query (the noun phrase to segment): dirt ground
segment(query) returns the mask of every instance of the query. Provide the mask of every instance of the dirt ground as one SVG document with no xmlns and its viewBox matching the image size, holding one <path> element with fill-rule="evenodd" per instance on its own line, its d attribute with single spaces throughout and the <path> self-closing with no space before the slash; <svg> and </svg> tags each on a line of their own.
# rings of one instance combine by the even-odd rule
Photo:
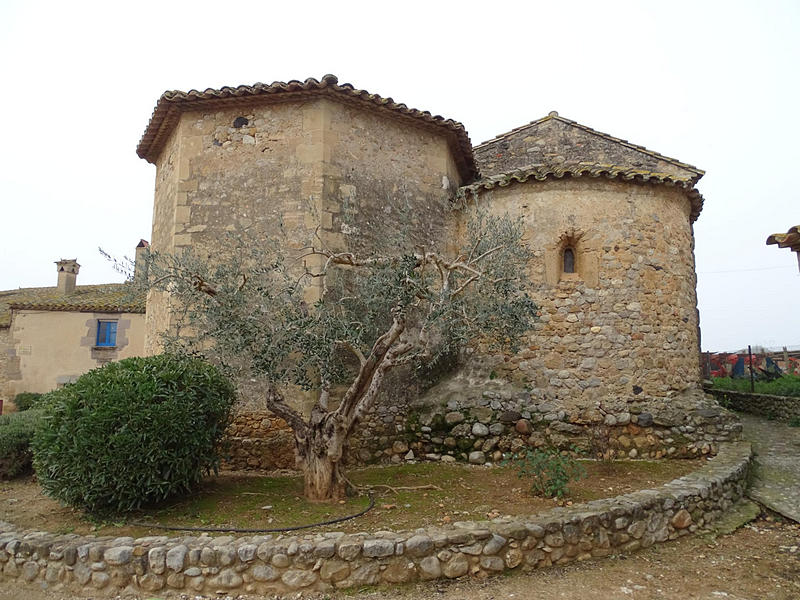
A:
<svg viewBox="0 0 800 600">
<path fill-rule="evenodd" d="M 371 590 L 354 590 L 347 593 L 291 595 L 287 598 L 311 598 L 319 600 L 377 600 L 386 598 L 401 600 L 489 600 L 512 599 L 568 600 L 797 600 L 800 596 L 800 524 L 759 519 L 729 535 L 718 537 L 692 536 L 630 555 L 620 555 L 600 561 L 588 561 L 563 567 L 479 581 L 469 579 L 450 582 L 432 582 L 397 588 L 378 588 Z M 87 600 L 93 596 L 68 596 L 34 589 L 12 588 L 0 582 L 0 600 Z M 217 599 L 258 600 L 252 596 L 216 596 Z M 171 597 L 186 600 L 206 600 L 203 596 L 176 595 Z M 168 596 L 147 594 L 136 600 L 157 600 Z M 124 596 L 122 600 L 131 600 L 136 597 Z"/>
<path fill-rule="evenodd" d="M 528 515 L 547 510 L 556 505 L 555 500 L 532 496 L 529 482 L 519 478 L 515 468 L 422 463 L 355 470 L 348 474 L 355 484 L 374 488 L 376 492 L 375 508 L 360 518 L 309 531 L 339 531 L 352 532 L 385 529 L 404 530 L 456 521 L 485 519 L 503 515 Z M 312 504 L 302 498 L 303 480 L 295 475 L 259 476 L 241 473 L 223 473 L 205 481 L 199 490 L 185 498 L 132 515 L 129 520 L 181 526 L 228 527 L 267 529 L 311 524 L 358 513 L 369 504 L 365 496 L 351 498 L 341 504 Z M 62 505 L 44 495 L 34 478 L 30 477 L 0 483 L 0 518 L 21 527 L 63 533 L 142 536 L 164 534 L 161 530 L 125 525 L 124 519 L 92 520 L 77 510 Z M 569 484 L 570 494 L 562 502 L 580 502 L 627 493 L 639 489 L 652 488 L 699 468 L 701 460 L 585 462 L 587 476 Z M 426 489 L 401 489 L 421 486 L 433 486 Z M 186 535 L 182 532 L 168 532 L 169 535 Z"/>
</svg>

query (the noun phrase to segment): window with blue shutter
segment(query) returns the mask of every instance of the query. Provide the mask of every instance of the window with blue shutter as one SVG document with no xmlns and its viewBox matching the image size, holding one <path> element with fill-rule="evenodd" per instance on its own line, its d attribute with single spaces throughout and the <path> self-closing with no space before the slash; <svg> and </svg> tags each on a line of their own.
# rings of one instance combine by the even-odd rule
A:
<svg viewBox="0 0 800 600">
<path fill-rule="evenodd" d="M 112 347 L 116 346 L 117 321 L 102 321 L 98 321 L 96 346 L 101 347 Z"/>
</svg>

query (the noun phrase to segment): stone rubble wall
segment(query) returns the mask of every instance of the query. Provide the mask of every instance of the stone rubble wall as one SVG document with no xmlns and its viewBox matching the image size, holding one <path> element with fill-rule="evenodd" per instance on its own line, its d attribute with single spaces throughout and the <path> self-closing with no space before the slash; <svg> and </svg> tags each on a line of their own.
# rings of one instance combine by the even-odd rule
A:
<svg viewBox="0 0 800 600">
<path fill-rule="evenodd" d="M 407 405 L 380 403 L 367 415 L 354 436 L 348 442 L 346 461 L 350 465 L 425 460 L 480 463 L 500 461 L 503 453 L 516 453 L 529 448 L 550 447 L 573 451 L 595 458 L 677 458 L 716 454 L 720 443 L 739 440 L 742 427 L 734 415 L 707 398 L 673 398 L 670 403 L 660 407 L 651 403 L 629 403 L 616 410 L 566 410 L 529 392 L 509 390 L 499 382 L 492 391 L 455 379 L 436 387 L 417 402 Z M 266 470 L 294 468 L 293 437 L 285 422 L 265 412 L 239 414 L 228 430 L 228 458 L 222 466 L 242 470 Z"/>
<path fill-rule="evenodd" d="M 599 178 L 567 178 L 497 187 L 479 194 L 478 206 L 487 206 L 493 214 L 522 218 L 527 243 L 534 254 L 528 265 L 531 293 L 541 314 L 521 348 L 514 356 L 498 355 L 479 347 L 487 374 L 493 370 L 498 378 L 516 381 L 542 391 L 547 401 L 557 403 L 566 409 L 591 407 L 597 403 L 620 404 L 649 395 L 655 402 L 667 402 L 671 395 L 689 390 L 700 391 L 702 378 L 699 364 L 698 319 L 690 200 L 681 189 L 667 186 L 641 185 Z M 575 273 L 563 272 L 563 249 L 572 248 L 575 258 Z M 462 216 L 465 220 L 472 211 L 467 208 Z"/>
<path fill-rule="evenodd" d="M 15 408 L 12 401 L 13 397 L 7 388 L 9 379 L 9 372 L 11 364 L 15 359 L 10 331 L 10 326 L 0 326 L 0 401 L 4 403 L 3 412 L 13 412 Z"/>
<path fill-rule="evenodd" d="M 749 393 L 710 388 L 706 388 L 706 392 L 714 396 L 721 405 L 730 409 L 782 421 L 791 421 L 795 419 L 800 419 L 800 398 L 762 394 Z"/>
<path fill-rule="evenodd" d="M 291 430 L 285 421 L 265 411 L 239 413 L 234 416 L 226 431 L 226 436 L 222 448 L 223 461 L 221 465 L 223 469 L 269 471 L 295 468 L 294 439 Z"/>
<path fill-rule="evenodd" d="M 108 596 L 123 593 L 182 591 L 212 594 L 237 593 L 274 594 L 303 590 L 326 591 L 330 589 L 469 576 L 481 578 L 506 572 L 525 571 L 636 550 L 690 534 L 712 522 L 744 494 L 751 456 L 750 444 L 739 442 L 721 447 L 718 455 L 700 470 L 659 487 L 530 516 L 454 524 L 405 532 L 386 531 L 360 534 L 329 533 L 298 536 L 210 536 L 95 537 L 17 530 L 9 523 L 0 523 L 0 577 L 3 585 L 29 585 L 57 591 L 82 592 Z"/>
<path fill-rule="evenodd" d="M 358 436 L 349 444 L 360 463 L 417 458 L 449 462 L 459 460 L 478 464 L 500 460 L 503 453 L 521 451 L 527 448 L 554 447 L 563 450 L 573 450 L 593 457 L 614 458 L 635 458 L 690 457 L 715 454 L 720 443 L 740 439 L 741 425 L 733 414 L 706 398 L 683 398 L 678 396 L 663 404 L 632 402 L 616 409 L 603 410 L 601 404 L 593 409 L 565 409 L 556 403 L 538 398 L 535 394 L 505 389 L 499 383 L 496 391 L 482 390 L 456 379 L 436 388 L 408 408 L 404 419 L 379 407 L 363 424 Z"/>
</svg>

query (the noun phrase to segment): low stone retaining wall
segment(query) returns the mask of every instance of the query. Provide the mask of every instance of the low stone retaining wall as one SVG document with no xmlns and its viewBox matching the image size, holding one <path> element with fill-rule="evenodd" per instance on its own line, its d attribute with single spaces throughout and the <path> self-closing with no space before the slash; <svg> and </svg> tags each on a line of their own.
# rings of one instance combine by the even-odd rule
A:
<svg viewBox="0 0 800 600">
<path fill-rule="evenodd" d="M 282 469 L 295 469 L 294 437 L 292 432 L 285 421 L 265 411 L 252 411 L 235 415 L 227 429 L 222 451 L 222 468 L 237 470 L 254 470 L 266 472 Z"/>
<path fill-rule="evenodd" d="M 794 397 L 780 396 L 742 392 L 712 388 L 706 388 L 706 392 L 714 396 L 721 405 L 729 409 L 748 413 L 782 421 L 790 421 L 794 419 L 800 419 L 800 398 Z"/>
<path fill-rule="evenodd" d="M 433 405 L 421 403 L 401 411 L 395 406 L 379 406 L 366 417 L 348 443 L 345 455 L 345 464 L 398 463 L 409 460 L 458 461 L 478 464 L 501 461 L 503 453 L 516 453 L 526 448 L 553 447 L 563 450 L 575 450 L 594 458 L 675 458 L 714 455 L 720 443 L 739 440 L 742 427 L 735 415 L 710 401 L 686 406 L 666 403 L 654 406 L 632 404 L 609 411 L 566 410 L 553 403 L 532 399 L 529 393 L 519 394 L 484 392 L 476 397 L 463 396 Z M 228 429 L 228 459 L 223 466 L 239 470 L 294 468 L 293 437 L 285 422 L 265 411 L 239 414 Z"/>
<path fill-rule="evenodd" d="M 409 532 L 384 531 L 368 534 L 329 533 L 299 536 L 203 536 L 129 538 L 87 537 L 15 530 L 12 524 L 0 523 L 0 574 L 5 585 L 25 584 L 59 591 L 70 590 L 102 595 L 168 591 L 215 593 L 242 592 L 264 594 L 349 587 L 466 576 L 485 577 L 506 571 L 529 570 L 639 549 L 686 535 L 714 520 L 744 494 L 751 455 L 750 444 L 739 442 L 722 446 L 717 456 L 696 472 L 659 487 L 530 516 L 461 523 Z"/>
</svg>

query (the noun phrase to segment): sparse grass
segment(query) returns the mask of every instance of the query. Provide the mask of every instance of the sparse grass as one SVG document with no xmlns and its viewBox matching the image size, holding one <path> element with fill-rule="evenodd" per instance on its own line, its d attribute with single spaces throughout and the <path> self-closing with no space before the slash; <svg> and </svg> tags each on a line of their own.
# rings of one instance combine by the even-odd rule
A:
<svg viewBox="0 0 800 600">
<path fill-rule="evenodd" d="M 311 531 L 341 531 L 352 532 L 388 529 L 409 529 L 464 520 L 481 520 L 501 515 L 525 515 L 540 512 L 558 505 L 555 500 L 531 496 L 526 482 L 519 479 L 514 467 L 480 467 L 456 464 L 421 463 L 382 467 L 372 467 L 349 471 L 349 478 L 358 486 L 416 487 L 433 485 L 442 489 L 400 490 L 394 493 L 384 487 L 376 488 L 374 509 L 362 517 Z M 181 499 L 136 513 L 129 519 L 169 525 L 268 529 L 310 524 L 360 512 L 370 502 L 365 495 L 350 498 L 342 504 L 313 504 L 302 498 L 303 482 L 299 475 L 284 475 L 269 477 L 239 473 L 224 473 L 217 477 L 206 479 L 196 492 Z M 16 498 L 14 503 L 0 502 L 0 519 L 16 523 L 24 527 L 105 535 L 150 535 L 164 533 L 154 528 L 135 527 L 119 523 L 91 521 L 80 512 L 63 507 L 42 495 L 36 483 L 29 478 L 23 481 L 8 482 L 0 488 L 0 499 Z M 570 496 L 560 503 L 582 502 L 653 487 L 697 469 L 703 461 L 694 460 L 597 462 L 581 460 L 589 476 L 570 485 Z"/>
<path fill-rule="evenodd" d="M 796 375 L 784 375 L 778 379 L 771 381 L 755 381 L 754 387 L 755 393 L 781 396 L 800 397 L 800 376 Z M 734 379 L 727 377 L 712 378 L 713 386 L 716 389 L 727 390 L 750 393 L 750 381 L 748 376 L 742 379 Z"/>
</svg>

